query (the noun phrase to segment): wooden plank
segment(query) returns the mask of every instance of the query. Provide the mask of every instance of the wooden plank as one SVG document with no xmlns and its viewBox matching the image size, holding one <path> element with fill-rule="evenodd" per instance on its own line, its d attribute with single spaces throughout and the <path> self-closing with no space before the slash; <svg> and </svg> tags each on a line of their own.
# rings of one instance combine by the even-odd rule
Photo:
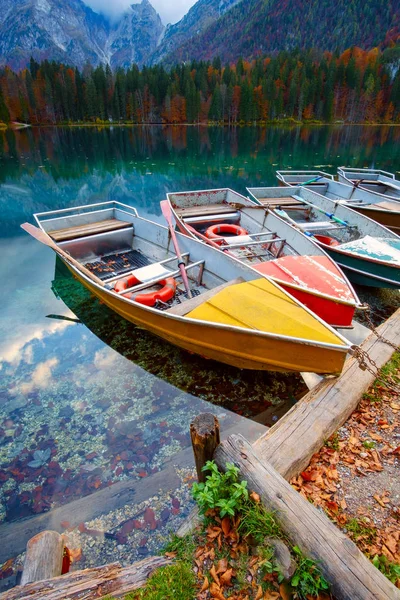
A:
<svg viewBox="0 0 400 600">
<path fill-rule="evenodd" d="M 320 568 L 330 585 L 336 600 L 400 600 L 400 592 L 361 552 L 354 543 L 333 524 L 324 513 L 317 509 L 290 486 L 268 462 L 261 463 L 247 440 L 239 435 L 232 435 L 217 448 L 214 457 L 219 467 L 224 470 L 227 462 L 233 463 L 240 469 L 240 478 L 246 480 L 250 489 L 260 495 L 262 502 L 268 510 L 274 512 L 276 519 L 293 544 L 297 544 L 305 554 L 319 562 Z"/>
<path fill-rule="evenodd" d="M 233 280 L 232 280 L 205 292 L 186 301 L 170 308 L 163 312 L 172 314 L 177 315 L 183 316 L 199 306 L 223 289 L 229 286 L 241 283 L 245 281 L 242 277 L 239 277 Z"/>
<path fill-rule="evenodd" d="M 21 582 L 21 586 L 31 582 L 54 578 L 61 575 L 63 558 L 64 544 L 62 536 L 57 531 L 43 531 L 29 540 L 27 544 L 26 554 Z"/>
<path fill-rule="evenodd" d="M 322 383 L 307 394 L 254 444 L 254 449 L 261 461 L 270 463 L 285 479 L 289 480 L 305 469 L 314 453 L 318 451 L 326 440 L 341 427 L 356 408 L 362 395 L 374 381 L 375 375 L 360 369 L 358 361 L 352 357 L 346 361 L 342 373 L 339 377 L 325 379 Z M 389 360 L 394 352 L 394 348 L 371 334 L 360 346 L 373 359 L 380 368 Z M 378 332 L 396 346 L 400 341 L 400 308 L 387 321 L 377 328 Z"/>
<path fill-rule="evenodd" d="M 191 216 L 198 216 L 214 214 L 224 214 L 236 212 L 236 208 L 232 206 L 225 204 L 207 204 L 205 205 L 200 205 L 192 207 L 182 208 L 178 207 L 174 209 L 177 214 L 178 215 L 183 218 Z"/>
<path fill-rule="evenodd" d="M 78 226 L 77 226 L 56 230 L 48 232 L 51 238 L 58 242 L 70 240 L 90 235 L 121 229 L 132 225 L 132 223 L 127 222 L 115 219 L 110 219 L 102 221 Z"/>
<path fill-rule="evenodd" d="M 34 582 L 24 586 L 19 586 L 0 594 L 0 600 L 20 600 L 29 598 L 29 600 L 94 600 L 101 600 L 111 596 L 115 598 L 123 597 L 130 592 L 144 586 L 149 576 L 157 569 L 171 563 L 170 559 L 160 556 L 146 558 L 146 559 L 124 568 L 118 563 L 114 563 L 95 568 L 76 571 L 54 578 L 38 582 Z"/>
<path fill-rule="evenodd" d="M 279 198 L 258 198 L 258 201 L 265 205 L 275 206 L 278 205 L 302 205 L 303 203 L 296 199 L 292 197 L 283 197 Z"/>
</svg>

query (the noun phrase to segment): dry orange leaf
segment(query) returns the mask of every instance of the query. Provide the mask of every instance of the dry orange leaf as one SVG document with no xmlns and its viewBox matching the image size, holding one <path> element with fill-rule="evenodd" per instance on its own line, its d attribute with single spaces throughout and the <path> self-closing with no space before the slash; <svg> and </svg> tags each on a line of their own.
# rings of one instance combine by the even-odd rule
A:
<svg viewBox="0 0 400 600">
<path fill-rule="evenodd" d="M 231 583 L 232 573 L 233 575 L 233 569 L 231 568 L 227 570 L 226 570 L 224 574 L 220 576 L 220 582 L 227 586 L 233 585 Z"/>
<path fill-rule="evenodd" d="M 218 600 L 226 600 L 220 589 L 220 588 L 217 584 L 213 582 L 210 587 L 210 593 L 212 597 L 212 598 L 216 598 Z"/>
<path fill-rule="evenodd" d="M 225 517 L 222 519 L 221 526 L 222 530 L 225 536 L 227 536 L 229 533 L 231 529 L 231 522 L 229 517 Z"/>
<path fill-rule="evenodd" d="M 256 595 L 254 600 L 261 600 L 263 597 L 263 591 L 261 585 L 259 585 L 257 591 Z"/>
<path fill-rule="evenodd" d="M 293 596 L 293 593 L 291 587 L 288 583 L 284 582 L 285 583 L 280 584 L 279 589 L 280 594 L 283 600 L 292 600 Z"/>
<path fill-rule="evenodd" d="M 205 591 L 209 588 L 209 582 L 208 577 L 205 577 L 204 580 L 202 587 L 200 591 L 200 592 L 204 592 Z"/>
<path fill-rule="evenodd" d="M 228 562 L 226 558 L 223 558 L 219 560 L 217 564 L 216 574 L 224 573 L 228 568 Z"/>
<path fill-rule="evenodd" d="M 177 556 L 177 552 L 166 552 L 165 555 L 166 557 L 171 558 L 175 558 Z"/>
<path fill-rule="evenodd" d="M 71 561 L 71 563 L 75 563 L 80 561 L 82 557 L 82 548 L 72 549 L 69 548 L 69 552 Z"/>
<path fill-rule="evenodd" d="M 257 492 L 252 492 L 250 495 L 250 497 L 254 502 L 259 503 L 260 503 L 260 498 L 259 494 L 255 493 Z"/>
<path fill-rule="evenodd" d="M 218 586 L 220 585 L 220 582 L 218 576 L 216 572 L 215 566 L 214 563 L 210 569 L 210 574 Z"/>
</svg>

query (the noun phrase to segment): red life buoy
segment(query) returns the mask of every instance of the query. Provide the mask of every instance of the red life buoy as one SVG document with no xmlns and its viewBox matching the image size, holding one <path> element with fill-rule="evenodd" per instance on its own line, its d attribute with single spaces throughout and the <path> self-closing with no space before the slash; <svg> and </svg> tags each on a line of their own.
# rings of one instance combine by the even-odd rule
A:
<svg viewBox="0 0 400 600">
<path fill-rule="evenodd" d="M 157 300 L 161 300 L 162 302 L 166 302 L 174 297 L 176 290 L 177 284 L 174 278 L 170 277 L 163 280 L 158 283 L 163 287 L 158 291 L 140 294 L 135 295 L 135 293 L 129 294 L 123 294 L 123 296 L 127 298 L 150 307 L 156 304 Z"/>
<path fill-rule="evenodd" d="M 205 236 L 209 239 L 213 239 L 221 237 L 221 234 L 232 234 L 237 236 L 248 235 L 248 231 L 240 226 L 233 224 L 221 223 L 223 224 L 218 224 L 210 226 L 206 231 Z M 222 240 L 218 240 L 217 243 L 222 243 Z"/>
<path fill-rule="evenodd" d="M 333 238 L 329 236 L 319 235 L 314 235 L 315 239 L 319 242 L 331 247 L 338 246 L 339 244 L 339 242 Z"/>
<path fill-rule="evenodd" d="M 131 287 L 140 283 L 142 283 L 133 275 L 131 275 L 120 280 L 115 284 L 114 289 L 115 292 L 119 293 Z"/>
</svg>

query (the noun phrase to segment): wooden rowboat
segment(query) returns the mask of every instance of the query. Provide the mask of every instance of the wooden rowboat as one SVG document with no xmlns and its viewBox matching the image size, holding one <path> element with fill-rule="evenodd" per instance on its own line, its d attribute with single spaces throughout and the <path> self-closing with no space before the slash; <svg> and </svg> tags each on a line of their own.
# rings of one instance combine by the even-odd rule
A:
<svg viewBox="0 0 400 600">
<path fill-rule="evenodd" d="M 180 347 L 212 359 L 241 368 L 269 370 L 335 373 L 341 371 L 350 343 L 271 281 L 250 268 L 202 243 L 181 234 L 177 236 L 193 298 L 188 299 L 182 288 L 180 271 L 168 228 L 139 217 L 135 209 L 117 202 L 108 202 L 74 208 L 37 214 L 35 218 L 42 231 L 36 229 L 40 236 L 32 232 L 37 237 L 51 238 L 51 245 L 76 278 L 109 307 L 128 320 Z M 175 280 L 176 292 L 167 302 L 159 299 L 160 281 Z M 149 306 L 142 303 L 143 294 L 154 296 L 155 306 Z M 136 283 L 128 285 L 130 278 Z"/>
<path fill-rule="evenodd" d="M 248 188 L 249 193 L 256 203 L 275 210 L 290 223 L 314 239 L 337 263 L 346 273 L 352 282 L 373 287 L 400 288 L 400 237 L 382 225 L 351 209 L 318 193 L 314 187 L 310 189 L 298 186 L 289 188 Z M 281 204 L 283 199 L 286 203 L 289 197 L 293 200 L 293 205 Z"/>
<path fill-rule="evenodd" d="M 313 190 L 330 199 L 339 202 L 352 209 L 380 223 L 398 234 L 400 233 L 400 186 L 400 182 L 392 179 L 382 189 L 382 182 L 373 183 L 369 184 L 369 175 L 368 183 L 361 178 L 363 173 L 371 170 L 353 170 L 342 167 L 338 171 L 339 181 L 335 181 L 332 175 L 319 171 L 277 171 L 277 178 L 283 184 L 289 186 L 301 185 Z M 384 171 L 378 171 L 377 177 L 384 178 Z M 384 194 L 384 190 L 391 193 Z"/>
<path fill-rule="evenodd" d="M 337 327 L 350 327 L 355 310 L 360 303 L 350 283 L 331 258 L 307 236 L 289 225 L 271 211 L 267 212 L 254 206 L 254 202 L 229 189 L 168 193 L 167 197 L 176 220 L 179 230 L 187 235 L 201 239 L 271 278 L 330 325 Z M 220 236 L 216 241 L 207 237 L 208 228 L 221 225 L 225 229 L 242 227 L 246 235 Z"/>
</svg>

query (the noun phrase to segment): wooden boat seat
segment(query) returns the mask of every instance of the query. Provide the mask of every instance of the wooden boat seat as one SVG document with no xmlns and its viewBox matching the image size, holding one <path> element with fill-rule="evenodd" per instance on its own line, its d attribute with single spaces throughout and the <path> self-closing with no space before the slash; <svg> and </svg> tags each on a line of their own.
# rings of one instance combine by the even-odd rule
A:
<svg viewBox="0 0 400 600">
<path fill-rule="evenodd" d="M 182 218 L 196 216 L 222 214 L 232 213 L 236 209 L 228 204 L 209 204 L 205 205 L 201 205 L 192 207 L 182 208 L 175 208 L 176 213 Z"/>
<path fill-rule="evenodd" d="M 241 283 L 245 281 L 242 277 L 239 277 L 216 287 L 190 299 L 189 299 L 182 303 L 172 307 L 163 312 L 176 315 L 183 316 L 190 312 L 227 287 Z"/>
<path fill-rule="evenodd" d="M 280 206 L 296 205 L 300 205 L 304 204 L 300 201 L 292 197 L 284 197 L 280 198 L 258 198 L 258 201 L 262 203 L 263 205 L 272 206 L 277 206 L 282 205 Z"/>
<path fill-rule="evenodd" d="M 98 222 L 82 225 L 65 228 L 48 232 L 49 236 L 56 242 L 60 242 L 102 233 L 122 229 L 131 226 L 132 228 L 132 223 L 131 223 L 113 218 Z"/>
</svg>

